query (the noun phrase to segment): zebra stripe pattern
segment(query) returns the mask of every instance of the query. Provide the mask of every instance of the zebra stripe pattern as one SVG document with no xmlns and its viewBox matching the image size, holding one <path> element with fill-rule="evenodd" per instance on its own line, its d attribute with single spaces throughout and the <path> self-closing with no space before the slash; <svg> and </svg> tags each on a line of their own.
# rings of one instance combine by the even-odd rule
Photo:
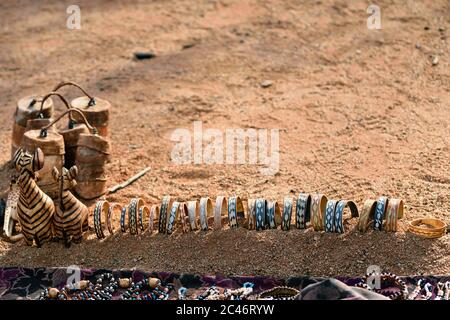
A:
<svg viewBox="0 0 450 320">
<path fill-rule="evenodd" d="M 72 194 L 71 190 L 76 184 L 75 179 L 78 173 L 77 166 L 73 166 L 68 170 L 62 167 L 62 176 L 56 167 L 53 168 L 52 173 L 54 181 L 59 183 L 62 187 L 61 198 L 56 206 L 56 210 L 54 218 L 54 234 L 57 239 L 64 239 L 67 246 L 72 241 L 75 243 L 81 243 L 83 232 L 88 230 L 88 216 L 89 212 L 87 207 Z"/>
<path fill-rule="evenodd" d="M 53 235 L 52 230 L 52 226 L 55 209 L 52 199 L 41 190 L 36 183 L 35 178 L 35 172 L 39 170 L 43 167 L 44 159 L 44 155 L 41 149 L 37 148 L 33 155 L 29 154 L 20 148 L 16 152 L 13 158 L 14 165 L 19 174 L 18 182 L 20 189 L 20 195 L 17 209 L 19 221 L 27 245 L 33 245 L 33 240 L 39 248 L 42 244 L 51 240 Z"/>
</svg>

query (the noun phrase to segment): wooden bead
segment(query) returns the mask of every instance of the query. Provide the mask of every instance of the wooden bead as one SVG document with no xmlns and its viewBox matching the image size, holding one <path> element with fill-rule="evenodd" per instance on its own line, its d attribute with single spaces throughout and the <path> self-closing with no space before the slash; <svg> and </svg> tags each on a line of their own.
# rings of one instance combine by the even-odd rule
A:
<svg viewBox="0 0 450 320">
<path fill-rule="evenodd" d="M 122 288 L 127 288 L 129 287 L 131 283 L 131 279 L 129 278 L 120 278 L 119 281 L 119 286 Z"/>
<path fill-rule="evenodd" d="M 161 281 L 157 278 L 150 278 L 148 279 L 148 283 L 150 287 L 150 288 L 154 289 L 155 288 L 161 284 Z"/>
<path fill-rule="evenodd" d="M 79 286 L 80 290 L 82 290 L 86 289 L 89 285 L 89 281 L 87 280 L 83 280 L 79 282 Z"/>
<path fill-rule="evenodd" d="M 54 288 L 50 288 L 48 291 L 48 297 L 52 299 L 56 299 L 58 297 L 59 291 L 58 289 Z"/>
</svg>

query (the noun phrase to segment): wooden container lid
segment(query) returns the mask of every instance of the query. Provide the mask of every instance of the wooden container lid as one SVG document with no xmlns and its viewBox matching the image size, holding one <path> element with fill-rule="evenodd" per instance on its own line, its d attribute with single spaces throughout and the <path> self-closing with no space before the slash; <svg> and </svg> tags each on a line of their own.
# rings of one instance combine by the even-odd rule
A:
<svg viewBox="0 0 450 320">
<path fill-rule="evenodd" d="M 26 127 L 27 123 L 27 120 L 37 118 L 41 108 L 41 103 L 43 96 L 33 95 L 29 96 L 23 98 L 18 101 L 15 116 L 15 122 L 21 126 Z M 53 115 L 53 108 L 54 108 L 52 99 L 48 98 L 44 103 L 42 110 L 43 115 L 46 119 Z M 36 101 L 34 104 L 32 103 L 33 99 Z"/>
<path fill-rule="evenodd" d="M 56 132 L 52 131 L 48 131 L 46 137 L 40 137 L 41 130 L 30 130 L 24 133 L 22 140 L 22 144 L 24 148 L 30 152 L 34 152 L 35 149 L 39 147 L 43 152 L 46 157 L 53 155 L 62 155 L 65 153 L 64 142 L 63 136 Z"/>
<path fill-rule="evenodd" d="M 91 99 L 86 96 L 76 98 L 71 101 L 71 106 L 79 109 L 85 114 L 88 121 L 91 125 L 95 127 L 100 126 L 106 126 L 108 122 L 109 118 L 109 111 L 112 105 L 108 101 L 100 98 L 94 97 L 95 101 L 95 104 L 89 105 Z M 74 119 L 79 120 L 79 115 L 74 114 Z"/>
</svg>

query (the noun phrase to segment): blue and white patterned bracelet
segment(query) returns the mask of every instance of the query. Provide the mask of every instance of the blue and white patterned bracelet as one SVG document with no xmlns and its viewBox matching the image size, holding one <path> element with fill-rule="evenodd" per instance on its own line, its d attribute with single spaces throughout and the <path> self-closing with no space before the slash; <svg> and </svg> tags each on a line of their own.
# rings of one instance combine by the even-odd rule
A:
<svg viewBox="0 0 450 320">
<path fill-rule="evenodd" d="M 167 220 L 168 210 L 170 210 L 170 206 L 172 202 L 171 197 L 169 196 L 164 196 L 162 200 L 162 204 L 161 206 L 159 219 L 158 223 L 158 227 L 159 233 L 165 233 L 167 228 Z"/>
<path fill-rule="evenodd" d="M 124 233 L 126 232 L 126 217 L 127 209 L 128 209 L 127 205 L 124 205 L 122 208 L 121 212 L 120 221 L 121 232 Z"/>
<path fill-rule="evenodd" d="M 301 193 L 298 197 L 296 205 L 296 227 L 299 229 L 305 229 L 306 227 L 306 223 L 310 221 L 311 196 L 309 194 Z"/>
<path fill-rule="evenodd" d="M 170 213 L 168 220 L 167 227 L 167 231 L 166 229 L 167 234 L 172 234 L 172 233 L 174 229 L 174 225 L 178 217 L 179 213 L 180 204 L 178 201 L 174 201 L 171 208 Z"/>
<path fill-rule="evenodd" d="M 200 222 L 201 230 L 203 231 L 207 231 L 208 229 L 208 219 L 213 213 L 212 202 L 210 198 L 208 197 L 204 197 L 200 199 Z"/>
<path fill-rule="evenodd" d="M 327 203 L 325 211 L 325 232 L 334 232 L 334 228 L 335 226 L 334 222 L 336 206 L 337 202 L 336 200 L 328 200 Z"/>
<path fill-rule="evenodd" d="M 355 218 L 359 216 L 358 210 L 356 205 L 353 201 L 341 200 L 336 204 L 334 223 L 334 231 L 338 233 L 344 233 L 343 218 L 343 213 L 346 206 L 350 209 L 352 219 L 353 218 Z"/>
<path fill-rule="evenodd" d="M 229 224 L 230 228 L 237 228 L 238 226 L 238 215 L 239 215 L 241 219 L 245 218 L 243 209 L 242 200 L 237 196 L 233 196 L 228 199 L 228 214 Z M 239 212 L 237 211 L 240 210 Z"/>
<path fill-rule="evenodd" d="M 267 205 L 267 212 L 268 228 L 272 229 L 276 229 L 277 227 L 281 222 L 281 218 L 280 209 L 277 201 L 269 201 Z"/>
<path fill-rule="evenodd" d="M 283 212 L 281 226 L 283 231 L 288 231 L 290 228 L 292 213 L 293 200 L 292 197 L 286 197 L 284 198 L 283 207 Z"/>
<path fill-rule="evenodd" d="M 383 219 L 385 214 L 388 203 L 388 198 L 383 196 L 378 199 L 374 218 L 374 230 L 382 230 Z"/>
<path fill-rule="evenodd" d="M 263 230 L 265 229 L 266 221 L 266 200 L 261 198 L 257 198 L 255 204 L 256 226 L 256 230 L 258 231 Z"/>
<path fill-rule="evenodd" d="M 214 218 L 214 230 L 218 230 L 222 229 L 222 219 L 225 215 L 226 218 L 228 214 L 228 205 L 227 198 L 224 196 L 217 196 L 215 205 Z"/>
</svg>

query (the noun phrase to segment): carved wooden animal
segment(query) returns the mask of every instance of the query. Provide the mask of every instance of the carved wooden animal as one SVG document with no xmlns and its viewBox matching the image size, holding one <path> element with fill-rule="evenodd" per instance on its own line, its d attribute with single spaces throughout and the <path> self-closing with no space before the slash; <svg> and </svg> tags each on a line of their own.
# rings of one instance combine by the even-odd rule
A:
<svg viewBox="0 0 450 320">
<path fill-rule="evenodd" d="M 64 239 L 66 246 L 69 246 L 71 241 L 78 243 L 82 241 L 82 233 L 88 229 L 88 208 L 74 196 L 70 190 L 74 188 L 76 184 L 75 179 L 78 173 L 77 166 L 73 166 L 68 170 L 65 168 L 62 169 L 62 176 L 56 167 L 53 167 L 52 174 L 54 180 L 62 187 L 60 195 L 56 205 L 56 211 L 54 219 L 54 231 L 56 239 Z"/>
<path fill-rule="evenodd" d="M 44 164 L 44 155 L 41 149 L 37 148 L 35 152 L 31 155 L 20 148 L 15 153 L 13 159 L 13 163 L 19 175 L 18 182 L 20 189 L 20 195 L 17 210 L 20 225 L 27 245 L 32 245 L 34 241 L 38 247 L 52 239 L 52 225 L 55 208 L 52 199 L 41 190 L 36 183 L 36 176 L 35 172 L 41 169 Z"/>
</svg>

